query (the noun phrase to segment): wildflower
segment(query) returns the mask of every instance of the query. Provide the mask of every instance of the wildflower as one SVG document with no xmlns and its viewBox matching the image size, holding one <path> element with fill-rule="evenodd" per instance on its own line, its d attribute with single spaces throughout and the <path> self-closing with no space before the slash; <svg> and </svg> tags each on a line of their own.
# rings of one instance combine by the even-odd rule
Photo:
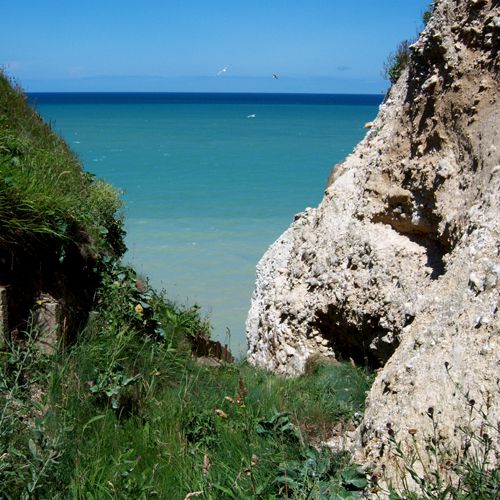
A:
<svg viewBox="0 0 500 500">
<path fill-rule="evenodd" d="M 219 409 L 215 409 L 215 414 L 220 417 L 223 418 L 227 418 L 227 415 L 223 410 Z"/>
<path fill-rule="evenodd" d="M 144 310 L 141 304 L 137 304 L 134 309 L 136 313 L 140 316 L 142 316 L 144 311 Z"/>
</svg>

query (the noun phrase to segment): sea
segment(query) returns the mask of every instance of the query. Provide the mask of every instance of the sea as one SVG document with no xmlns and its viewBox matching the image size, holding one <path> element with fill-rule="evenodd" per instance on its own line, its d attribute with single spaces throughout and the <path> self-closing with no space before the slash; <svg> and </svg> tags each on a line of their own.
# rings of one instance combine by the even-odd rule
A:
<svg viewBox="0 0 500 500">
<path fill-rule="evenodd" d="M 334 165 L 342 161 L 365 134 L 364 124 L 374 118 L 382 101 L 383 95 L 171 93 L 29 93 L 29 101 L 65 140 L 80 158 L 85 169 L 111 183 L 123 192 L 127 252 L 124 258 L 155 287 L 183 306 L 199 305 L 203 315 L 211 321 L 213 338 L 229 345 L 238 358 L 244 356 L 246 349 L 245 322 L 254 286 L 256 265 L 266 250 L 292 222 L 295 214 L 320 203 L 328 176 Z"/>
</svg>

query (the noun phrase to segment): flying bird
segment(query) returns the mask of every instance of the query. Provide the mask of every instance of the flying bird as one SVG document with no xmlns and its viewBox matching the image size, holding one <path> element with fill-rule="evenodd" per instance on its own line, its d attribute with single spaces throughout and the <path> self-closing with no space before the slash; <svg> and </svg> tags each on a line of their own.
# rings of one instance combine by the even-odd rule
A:
<svg viewBox="0 0 500 500">
<path fill-rule="evenodd" d="M 272 75 L 274 79 L 278 79 L 278 75 L 274 73 L 272 74 L 274 75 Z"/>
<path fill-rule="evenodd" d="M 226 73 L 229 67 L 230 67 L 230 63 L 229 65 L 227 65 L 219 71 L 218 70 L 217 76 L 219 76 L 224 73 Z"/>
</svg>

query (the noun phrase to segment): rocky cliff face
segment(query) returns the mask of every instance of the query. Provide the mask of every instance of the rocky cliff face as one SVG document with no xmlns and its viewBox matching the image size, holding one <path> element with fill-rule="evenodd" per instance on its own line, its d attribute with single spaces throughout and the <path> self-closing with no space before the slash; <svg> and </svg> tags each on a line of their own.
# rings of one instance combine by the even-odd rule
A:
<svg viewBox="0 0 500 500">
<path fill-rule="evenodd" d="M 495 422 L 500 418 L 499 369 L 499 331 L 500 222 L 499 59 L 500 8 L 497 0 L 440 0 L 435 5 L 433 17 L 413 48 L 410 66 L 390 92 L 365 138 L 343 164 L 335 166 L 320 207 L 300 213 L 286 232 L 271 246 L 257 267 L 257 281 L 247 322 L 248 358 L 254 364 L 285 374 L 300 374 L 310 356 L 318 354 L 368 363 L 380 369 L 368 399 L 368 408 L 358 433 L 358 458 L 367 463 L 386 464 L 389 478 L 395 477 L 397 467 L 391 468 L 385 445 L 388 427 L 397 433 L 416 428 L 422 437 L 430 428 L 429 407 L 442 424 L 442 438 L 459 447 L 461 437 L 458 430 L 465 417 L 464 394 L 486 408 Z"/>
</svg>

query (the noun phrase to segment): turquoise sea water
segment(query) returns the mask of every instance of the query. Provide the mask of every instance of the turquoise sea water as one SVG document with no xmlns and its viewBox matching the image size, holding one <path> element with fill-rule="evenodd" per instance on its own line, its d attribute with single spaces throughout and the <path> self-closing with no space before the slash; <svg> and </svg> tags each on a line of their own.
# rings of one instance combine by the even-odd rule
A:
<svg viewBox="0 0 500 500">
<path fill-rule="evenodd" d="M 31 94 L 30 98 L 44 118 L 51 122 L 80 157 L 86 169 L 105 179 L 124 191 L 128 253 L 125 257 L 158 288 L 166 289 L 170 297 L 186 304 L 198 303 L 211 320 L 215 338 L 226 342 L 230 331 L 230 343 L 234 352 L 241 355 L 245 350 L 244 324 L 255 279 L 255 266 L 267 248 L 293 220 L 294 214 L 320 202 L 327 177 L 333 165 L 343 160 L 365 133 L 364 123 L 374 118 L 381 100 L 381 96 L 342 96 L 231 94 Z"/>
</svg>

